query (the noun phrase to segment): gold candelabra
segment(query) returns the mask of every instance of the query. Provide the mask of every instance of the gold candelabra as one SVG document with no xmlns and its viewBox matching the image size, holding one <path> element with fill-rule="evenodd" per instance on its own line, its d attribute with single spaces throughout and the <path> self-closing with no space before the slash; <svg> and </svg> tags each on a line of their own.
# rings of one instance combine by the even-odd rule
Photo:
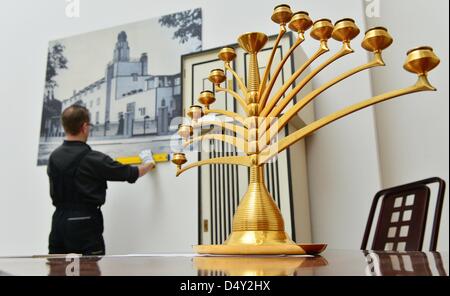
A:
<svg viewBox="0 0 450 296">
<path fill-rule="evenodd" d="M 177 176 L 188 170 L 202 165 L 219 164 L 249 166 L 250 178 L 248 189 L 241 201 L 233 219 L 232 232 L 223 245 L 201 245 L 193 247 L 200 253 L 227 254 L 304 254 L 305 250 L 290 239 L 284 228 L 284 222 L 280 211 L 270 195 L 264 183 L 263 168 L 268 161 L 287 148 L 317 130 L 341 118 L 359 110 L 393 98 L 417 92 L 437 90 L 428 82 L 427 74 L 439 64 L 440 60 L 430 47 L 420 47 L 408 51 L 404 69 L 418 75 L 418 80 L 414 85 L 382 94 L 360 102 L 319 119 L 275 142 L 275 137 L 298 112 L 324 91 L 343 80 L 364 70 L 385 65 L 382 56 L 382 51 L 391 45 L 393 40 L 386 28 L 380 27 L 371 28 L 365 34 L 361 46 L 373 54 L 371 61 L 341 74 L 307 94 L 285 111 L 286 107 L 301 90 L 309 82 L 321 71 L 337 60 L 354 52 L 350 42 L 361 32 L 353 20 L 348 18 L 337 21 L 334 25 L 329 19 L 320 19 L 313 22 L 306 11 L 293 13 L 288 5 L 278 5 L 274 9 L 271 19 L 281 28 L 261 79 L 259 72 L 257 54 L 264 46 L 268 39 L 265 34 L 257 32 L 243 34 L 238 39 L 238 44 L 250 55 L 247 86 L 232 68 L 231 63 L 236 57 L 235 48 L 225 47 L 217 55 L 224 63 L 224 69 L 215 69 L 211 71 L 208 78 L 215 86 L 215 92 L 227 92 L 239 103 L 245 115 L 223 110 L 209 109 L 215 101 L 215 94 L 209 90 L 201 92 L 198 100 L 204 107 L 196 105 L 190 107 L 187 114 L 191 119 L 190 124 L 181 124 L 178 132 L 184 141 L 184 148 L 207 139 L 226 142 L 236 147 L 245 154 L 202 160 L 183 167 L 187 160 L 184 153 L 175 153 L 172 162 L 177 165 Z M 275 83 L 284 65 L 293 54 L 295 50 L 305 39 L 305 32 L 310 29 L 310 37 L 320 42 L 317 50 L 276 92 L 272 92 Z M 270 76 L 273 59 L 281 39 L 287 30 L 286 26 L 297 33 L 297 39 Z M 343 44 L 340 50 L 310 72 L 289 93 L 288 90 L 306 69 L 318 58 L 329 51 L 328 42 L 331 38 Z M 201 125 L 212 125 L 233 132 L 235 136 L 224 134 L 206 134 L 193 137 L 194 133 Z M 226 72 L 230 72 L 237 83 L 240 93 L 219 86 L 226 80 Z M 219 120 L 205 121 L 201 118 L 208 114 L 217 114 L 232 118 L 235 123 L 223 122 Z"/>
</svg>

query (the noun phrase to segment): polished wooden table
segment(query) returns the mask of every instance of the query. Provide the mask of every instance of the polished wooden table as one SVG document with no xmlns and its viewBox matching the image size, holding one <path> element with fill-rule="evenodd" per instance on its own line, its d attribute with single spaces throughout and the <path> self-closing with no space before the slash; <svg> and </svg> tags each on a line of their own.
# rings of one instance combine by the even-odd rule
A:
<svg viewBox="0 0 450 296">
<path fill-rule="evenodd" d="M 31 257 L 0 257 L 0 275 L 49 275 L 53 276 L 76 275 L 86 276 L 133 275 L 164 276 L 236 276 L 258 275 L 265 276 L 354 276 L 374 276 L 383 275 L 387 276 L 408 275 L 430 275 L 447 276 L 449 268 L 449 258 L 448 253 L 431 252 L 383 252 L 361 251 L 327 250 L 319 256 L 202 256 L 191 254 L 157 254 L 91 257 L 63 256 L 50 258 L 37 256 Z"/>
</svg>

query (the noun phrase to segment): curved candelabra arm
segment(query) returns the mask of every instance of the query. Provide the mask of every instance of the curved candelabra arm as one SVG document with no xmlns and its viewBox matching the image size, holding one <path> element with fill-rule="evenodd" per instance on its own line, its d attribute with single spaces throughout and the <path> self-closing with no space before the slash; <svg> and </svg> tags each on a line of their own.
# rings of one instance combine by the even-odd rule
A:
<svg viewBox="0 0 450 296">
<path fill-rule="evenodd" d="M 248 90 L 244 84 L 242 80 L 234 70 L 233 70 L 228 62 L 224 62 L 226 63 L 224 65 L 226 69 L 231 72 L 233 76 L 236 80 L 240 89 L 245 97 L 247 96 Z"/>
<path fill-rule="evenodd" d="M 204 112 L 205 115 L 210 114 L 219 114 L 224 115 L 231 118 L 236 121 L 237 121 L 243 125 L 244 127 L 248 127 L 246 122 L 244 118 L 238 114 L 237 113 L 225 110 L 213 109 L 205 109 Z"/>
<path fill-rule="evenodd" d="M 326 40 L 320 41 L 320 48 L 296 71 L 280 89 L 274 96 L 267 104 L 268 105 L 263 106 L 260 116 L 264 117 L 268 115 L 286 91 L 295 81 L 307 68 L 307 67 L 323 54 L 329 51 Z M 269 97 L 269 93 L 264 92 L 266 93 L 262 95 Z M 266 91 L 270 92 L 270 86 Z M 280 72 L 281 70 L 283 68 L 280 68 Z M 284 58 L 287 59 L 287 56 Z M 272 82 L 275 83 L 275 81 Z M 267 100 L 267 98 L 264 99 Z"/>
<path fill-rule="evenodd" d="M 350 47 L 350 43 L 344 41 L 342 49 L 331 57 L 310 73 L 283 99 L 280 102 L 278 107 L 277 105 L 277 110 L 283 110 L 286 105 L 297 95 L 297 93 L 301 91 L 306 84 L 310 81 L 320 72 L 328 66 L 337 60 L 355 51 Z M 274 110 L 273 109 L 268 115 L 268 117 L 276 117 Z"/>
<path fill-rule="evenodd" d="M 176 177 L 177 175 L 177 177 L 181 174 L 190 169 L 201 166 L 205 165 L 216 164 L 222 164 L 239 165 L 244 166 L 251 167 L 252 163 L 251 158 L 248 156 L 231 156 L 227 157 L 222 157 L 211 159 L 202 160 L 188 165 L 181 169 L 177 169 Z"/>
<path fill-rule="evenodd" d="M 329 81 L 307 95 L 298 102 L 284 114 L 280 117 L 277 123 L 277 131 L 271 131 L 272 135 L 268 140 L 266 144 L 268 144 L 273 136 L 273 133 L 278 133 L 281 129 L 285 127 L 290 120 L 310 102 L 323 92 L 329 88 L 347 78 L 360 72 L 371 68 L 385 65 L 380 52 L 376 52 L 372 60 L 368 63 L 361 65 L 350 70 L 340 75 L 334 79 Z M 285 106 L 283 105 L 278 105 L 273 111 L 273 116 L 278 116 L 283 110 Z M 270 124 L 265 124 L 260 132 L 263 135 L 270 126 Z"/>
<path fill-rule="evenodd" d="M 245 101 L 240 95 L 233 91 L 233 90 L 216 86 L 216 91 L 220 92 L 220 91 L 229 93 L 231 96 L 235 98 L 246 113 L 247 115 L 249 112 L 247 105 Z"/>
<path fill-rule="evenodd" d="M 197 142 L 199 142 L 205 140 L 216 140 L 224 142 L 230 144 L 234 146 L 241 151 L 245 153 L 248 153 L 249 149 L 248 144 L 245 140 L 232 136 L 220 134 L 207 134 L 202 136 L 196 137 L 187 141 L 183 143 L 183 147 L 185 148 Z"/>
<path fill-rule="evenodd" d="M 281 25 L 279 33 L 273 47 L 265 70 L 263 76 L 263 78 L 260 85 L 258 93 L 260 94 L 264 92 L 265 90 L 266 84 L 272 65 L 275 54 L 278 48 L 279 42 L 280 44 L 281 39 L 287 31 L 285 25 Z M 258 99 L 261 100 L 261 97 Z"/>
<path fill-rule="evenodd" d="M 389 92 L 358 103 L 343 109 L 320 119 L 297 131 L 282 139 L 273 145 L 277 145 L 277 147 L 267 147 L 260 152 L 259 157 L 258 165 L 261 165 L 265 163 L 273 157 L 298 141 L 317 130 L 343 117 L 362 109 L 387 100 L 397 97 L 421 91 L 434 91 L 436 90 L 429 82 L 426 75 L 420 75 L 417 82 L 414 86 Z"/>
<path fill-rule="evenodd" d="M 299 33 L 298 37 L 295 42 L 283 58 L 282 60 L 278 65 L 274 73 L 269 82 L 268 88 L 262 89 L 263 90 L 259 104 L 259 110 L 263 110 L 272 89 L 283 67 L 286 62 L 291 56 L 294 51 L 305 39 L 304 35 L 303 33 Z M 300 72 L 299 76 L 300 75 L 304 70 Z"/>
<path fill-rule="evenodd" d="M 241 137 L 246 141 L 248 140 L 248 131 L 246 128 L 230 123 L 219 121 L 199 121 L 197 124 L 193 125 L 193 129 L 198 127 L 212 125 L 224 128 L 224 129 L 228 130 L 237 134 Z"/>
</svg>

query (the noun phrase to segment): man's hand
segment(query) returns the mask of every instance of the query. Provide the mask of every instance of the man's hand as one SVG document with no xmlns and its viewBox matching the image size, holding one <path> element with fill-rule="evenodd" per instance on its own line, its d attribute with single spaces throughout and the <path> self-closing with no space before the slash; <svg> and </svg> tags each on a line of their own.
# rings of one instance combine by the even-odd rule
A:
<svg viewBox="0 0 450 296">
<path fill-rule="evenodd" d="M 155 162 L 152 155 L 152 152 L 149 148 L 148 150 L 144 150 L 141 152 L 140 152 L 139 156 L 141 159 L 143 164 L 146 164 L 151 163 L 155 164 Z"/>
<path fill-rule="evenodd" d="M 142 161 L 142 164 L 138 167 L 139 169 L 139 177 L 141 177 L 147 173 L 154 168 L 155 168 L 155 162 L 152 155 L 152 151 L 149 149 L 147 150 L 143 150 L 139 155 Z"/>
</svg>

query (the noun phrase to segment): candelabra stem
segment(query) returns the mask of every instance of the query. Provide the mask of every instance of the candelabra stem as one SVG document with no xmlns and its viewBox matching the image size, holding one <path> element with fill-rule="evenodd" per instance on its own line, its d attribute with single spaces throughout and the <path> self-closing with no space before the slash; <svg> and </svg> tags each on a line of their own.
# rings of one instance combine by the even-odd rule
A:
<svg viewBox="0 0 450 296">
<path fill-rule="evenodd" d="M 264 181 L 264 174 L 263 167 L 261 166 L 254 166 L 250 167 L 250 183 L 263 183 Z"/>
<path fill-rule="evenodd" d="M 215 92 L 224 92 L 229 94 L 236 99 L 236 100 L 244 110 L 247 115 L 249 113 L 248 108 L 244 99 L 238 94 L 231 89 L 229 88 L 221 88 L 220 86 L 216 86 L 215 90 L 217 91 Z"/>
<path fill-rule="evenodd" d="M 249 71 L 248 76 L 248 88 L 250 92 L 256 92 L 259 90 L 260 82 L 260 77 L 258 64 L 257 55 L 256 53 L 250 53 Z"/>
<path fill-rule="evenodd" d="M 260 107 L 260 110 L 263 110 L 266 104 L 267 100 L 274 85 L 283 67 L 286 62 L 291 56 L 294 51 L 305 39 L 304 35 L 305 34 L 301 33 L 292 47 L 291 47 L 282 60 L 278 65 L 271 78 L 270 79 L 269 84 L 266 88 L 261 87 L 262 91 L 260 95 L 260 99 L 259 103 Z M 296 77 L 292 79 L 292 83 L 288 84 L 288 87 L 285 88 L 287 89 L 293 82 L 298 77 Z"/>
<path fill-rule="evenodd" d="M 343 43 L 343 46 L 341 50 L 319 66 L 310 73 L 288 94 L 285 97 L 278 105 L 283 106 L 279 112 L 279 110 L 275 111 L 278 113 L 282 112 L 284 108 L 296 95 L 298 93 L 302 90 L 305 85 L 309 82 L 320 72 L 334 62 L 343 57 L 354 52 L 349 43 Z M 268 117 L 275 117 L 275 112 L 273 109 L 268 115 Z"/>
<path fill-rule="evenodd" d="M 339 119 L 357 111 L 379 103 L 388 100 L 401 96 L 423 91 L 436 91 L 436 88 L 431 85 L 427 78 L 427 75 L 419 75 L 418 79 L 415 85 L 405 88 L 385 93 L 357 103 L 328 115 L 317 120 L 303 128 L 293 133 L 277 142 L 274 150 L 270 146 L 265 148 L 261 151 L 261 155 L 258 160 L 260 166 L 282 151 L 313 132 Z"/>
<path fill-rule="evenodd" d="M 340 75 L 334 79 L 328 82 L 314 90 L 304 97 L 292 107 L 282 115 L 276 123 L 278 129 L 271 131 L 270 136 L 266 137 L 268 143 L 264 143 L 261 147 L 262 150 L 269 144 L 272 139 L 289 121 L 293 117 L 301 110 L 310 102 L 323 92 L 341 81 L 358 73 L 365 70 L 375 67 L 384 66 L 385 64 L 383 60 L 380 52 L 376 52 L 372 61 L 370 62 L 352 69 Z M 265 132 L 278 117 L 287 105 L 289 101 L 283 100 L 270 112 L 268 120 L 264 122 L 263 129 L 261 132 L 262 138 Z"/>
<path fill-rule="evenodd" d="M 260 98 L 258 99 L 261 99 L 261 95 L 264 91 L 265 90 L 267 81 L 270 74 L 271 69 L 274 57 L 276 52 L 278 48 L 279 42 L 286 32 L 286 28 L 284 24 L 280 26 L 280 31 L 274 45 L 269 59 L 264 72 L 263 78 L 259 87 L 258 93 L 260 94 Z"/>
<path fill-rule="evenodd" d="M 241 116 L 234 112 L 229 111 L 220 109 L 205 109 L 204 111 L 205 115 L 210 114 L 219 114 L 224 115 L 240 123 L 245 127 L 247 127 L 247 125 L 245 119 Z"/>
<path fill-rule="evenodd" d="M 242 80 L 238 75 L 233 69 L 230 65 L 231 64 L 227 62 L 225 63 L 224 64 L 225 68 L 231 73 L 237 82 L 238 85 L 240 90 L 241 90 L 245 97 L 247 94 L 248 90 L 245 86 Z"/>
<path fill-rule="evenodd" d="M 329 51 L 328 45 L 326 40 L 320 42 L 320 48 L 291 76 L 288 80 L 277 92 L 272 99 L 268 101 L 267 105 L 264 105 L 261 112 L 261 116 L 267 116 L 289 88 L 302 73 L 318 58 L 325 53 Z M 266 102 L 268 98 L 265 98 Z M 269 94 L 264 94 L 267 96 Z M 272 79 L 274 79 L 275 75 L 274 76 Z"/>
</svg>

